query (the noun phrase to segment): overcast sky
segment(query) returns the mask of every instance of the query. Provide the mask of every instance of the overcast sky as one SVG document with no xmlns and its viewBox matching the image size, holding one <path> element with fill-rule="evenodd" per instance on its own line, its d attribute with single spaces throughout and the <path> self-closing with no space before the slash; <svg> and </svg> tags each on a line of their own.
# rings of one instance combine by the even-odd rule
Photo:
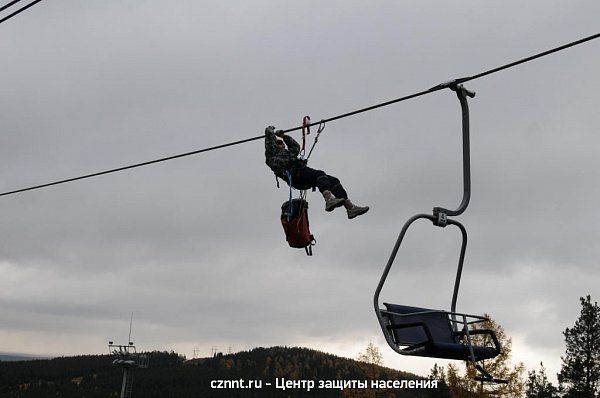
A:
<svg viewBox="0 0 600 398">
<path fill-rule="evenodd" d="M 455 94 L 447 90 L 328 124 L 310 163 L 340 178 L 354 202 L 371 206 L 369 214 L 349 221 L 342 209 L 326 214 L 319 192 L 309 194 L 311 228 L 318 241 L 312 258 L 286 245 L 278 210 L 288 193 L 284 184 L 280 190 L 265 163 L 262 140 L 120 173 L 0 198 L 0 351 L 52 355 L 105 353 L 108 339 L 126 343 L 130 312 L 134 312 L 133 339 L 142 350 L 172 349 L 191 357 L 194 349 L 208 356 L 212 346 L 235 351 L 259 346 L 300 345 L 353 357 L 371 341 L 380 346 L 388 366 L 425 374 L 435 361 L 398 357 L 385 343 L 372 308 L 372 296 L 400 228 L 408 217 L 438 206 L 456 208 L 462 196 L 460 110 Z M 0 25 L 1 93 L 0 191 L 6 191 L 257 136 L 270 124 L 283 128 L 297 127 L 306 113 L 315 121 L 416 92 L 454 78 L 471 75 L 598 32 L 599 1 L 406 2 L 312 1 L 45 1 Z M 600 41 L 595 41 L 465 84 L 478 95 L 470 101 L 473 191 L 470 207 L 461 218 L 470 235 L 457 310 L 469 313 L 489 313 L 513 339 L 514 359 L 534 368 L 542 360 L 551 374 L 558 372 L 564 348 L 562 331 L 573 324 L 580 311 L 579 297 L 588 294 L 600 300 L 599 142 Z M 460 242 L 457 230 L 435 228 L 425 221 L 411 229 L 382 293 L 383 301 L 449 310 Z"/>
</svg>

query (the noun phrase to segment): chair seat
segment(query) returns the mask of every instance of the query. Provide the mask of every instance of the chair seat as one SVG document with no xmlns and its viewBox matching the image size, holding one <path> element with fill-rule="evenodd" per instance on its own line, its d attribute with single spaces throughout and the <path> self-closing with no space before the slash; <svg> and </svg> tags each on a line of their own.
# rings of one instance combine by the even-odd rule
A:
<svg viewBox="0 0 600 398">
<path fill-rule="evenodd" d="M 435 342 L 410 352 L 409 355 L 456 360 L 466 360 L 470 355 L 468 346 L 460 343 L 437 343 Z M 473 350 L 476 361 L 493 358 L 497 356 L 497 350 L 491 347 L 473 346 Z"/>
<path fill-rule="evenodd" d="M 457 360 L 469 360 L 470 353 L 469 346 L 457 339 L 453 329 L 447 312 L 438 310 L 384 303 L 388 311 L 395 314 L 384 314 L 390 322 L 390 329 L 395 343 L 407 355 Z M 476 361 L 493 358 L 499 354 L 499 350 L 494 347 L 477 346 L 472 346 Z M 429 332 L 431 339 L 427 336 L 425 328 Z"/>
</svg>

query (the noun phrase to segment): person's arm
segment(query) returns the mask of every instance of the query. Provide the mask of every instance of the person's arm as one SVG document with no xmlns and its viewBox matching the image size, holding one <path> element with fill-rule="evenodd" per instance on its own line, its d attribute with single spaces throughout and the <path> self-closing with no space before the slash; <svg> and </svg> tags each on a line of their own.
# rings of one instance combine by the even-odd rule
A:
<svg viewBox="0 0 600 398">
<path fill-rule="evenodd" d="M 297 141 L 296 141 L 291 137 L 281 133 L 280 135 L 283 139 L 287 147 L 289 152 L 294 156 L 298 156 L 300 152 L 300 146 Z"/>
<path fill-rule="evenodd" d="M 265 130 L 265 157 L 268 159 L 273 157 L 277 151 L 277 141 L 275 131 L 275 126 L 268 126 Z"/>
</svg>

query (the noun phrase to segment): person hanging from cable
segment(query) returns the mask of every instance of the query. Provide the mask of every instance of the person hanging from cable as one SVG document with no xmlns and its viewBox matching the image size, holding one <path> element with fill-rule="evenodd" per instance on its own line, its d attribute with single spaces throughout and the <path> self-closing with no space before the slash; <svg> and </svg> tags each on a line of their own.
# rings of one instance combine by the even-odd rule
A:
<svg viewBox="0 0 600 398">
<path fill-rule="evenodd" d="M 308 167 L 305 160 L 298 158 L 300 151 L 300 145 L 291 137 L 287 135 L 281 130 L 275 131 L 275 127 L 270 126 L 265 129 L 265 162 L 277 177 L 285 181 L 295 189 L 304 190 L 311 188 L 318 188 L 325 200 L 325 210 L 330 212 L 339 207 L 344 206 L 347 211 L 348 218 L 352 219 L 369 211 L 369 206 L 357 206 L 348 199 L 347 193 L 341 184 L 339 179 L 327 174 L 323 171 Z"/>
</svg>

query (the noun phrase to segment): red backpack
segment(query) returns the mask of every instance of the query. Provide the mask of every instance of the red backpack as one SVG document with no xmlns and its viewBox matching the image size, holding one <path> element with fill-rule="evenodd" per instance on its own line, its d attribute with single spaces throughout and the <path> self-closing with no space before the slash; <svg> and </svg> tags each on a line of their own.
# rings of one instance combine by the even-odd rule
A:
<svg viewBox="0 0 600 398">
<path fill-rule="evenodd" d="M 314 236 L 310 233 L 308 215 L 308 202 L 302 199 L 295 199 L 285 202 L 281 207 L 281 222 L 286 235 L 286 239 L 290 247 L 297 248 L 304 248 L 308 256 L 312 256 L 312 246 L 316 244 Z"/>
</svg>

